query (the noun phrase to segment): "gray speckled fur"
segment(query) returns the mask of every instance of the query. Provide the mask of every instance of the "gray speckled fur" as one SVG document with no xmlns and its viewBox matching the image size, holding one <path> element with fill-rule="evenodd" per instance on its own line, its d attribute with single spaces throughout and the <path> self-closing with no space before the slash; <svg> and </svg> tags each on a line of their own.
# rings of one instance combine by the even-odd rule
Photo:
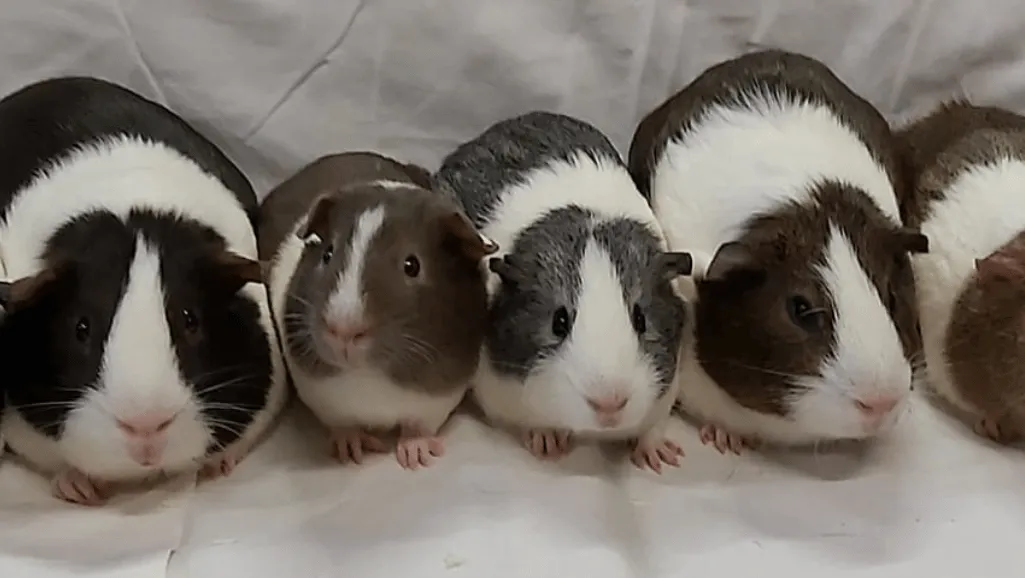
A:
<svg viewBox="0 0 1025 578">
<path fill-rule="evenodd" d="M 493 297 L 488 334 L 485 343 L 494 371 L 523 381 L 533 367 L 560 349 L 561 341 L 551 332 L 552 316 L 559 307 L 566 307 L 574 321 L 577 298 L 581 288 L 579 263 L 589 242 L 594 242 L 609 254 L 624 286 L 623 291 L 628 304 L 638 303 L 646 313 L 647 329 L 639 338 L 644 351 L 650 356 L 663 379 L 656 385 L 664 394 L 673 376 L 686 313 L 683 303 L 672 290 L 668 282 L 658 279 L 653 263 L 661 253 L 659 241 L 642 222 L 624 219 L 595 220 L 595 214 L 584 206 L 568 205 L 538 215 L 531 225 L 520 231 L 506 252 L 531 283 L 512 286 L 502 282 Z M 618 151 L 602 133 L 587 123 L 555 113 L 534 112 L 499 122 L 446 157 L 434 178 L 436 188 L 458 199 L 474 225 L 482 229 L 490 224 L 493 210 L 510 188 L 525 181 L 534 171 L 560 161 L 566 162 L 582 153 L 593 160 L 600 160 L 627 168 Z"/>
</svg>

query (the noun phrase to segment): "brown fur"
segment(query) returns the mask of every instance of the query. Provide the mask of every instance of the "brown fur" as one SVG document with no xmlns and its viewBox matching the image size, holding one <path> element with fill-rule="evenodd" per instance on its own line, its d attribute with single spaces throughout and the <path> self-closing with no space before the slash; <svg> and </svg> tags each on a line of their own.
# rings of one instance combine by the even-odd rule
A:
<svg viewBox="0 0 1025 578">
<path fill-rule="evenodd" d="M 1021 435 L 1025 422 L 1025 269 L 1025 232 L 1021 232 L 989 255 L 977 255 L 977 271 L 968 279 L 955 303 L 944 340 L 944 353 L 954 386 L 964 399 L 982 413 L 982 417 L 995 421 L 1004 434 Z M 1025 117 L 998 108 L 974 106 L 964 101 L 945 104 L 897 133 L 903 148 L 912 186 L 901 203 L 909 223 L 919 226 L 930 218 L 931 205 L 945 198 L 948 189 L 964 171 L 1002 156 L 1025 160 Z"/>
<path fill-rule="evenodd" d="M 704 279 L 697 282 L 699 301 L 696 313 L 697 355 L 703 368 L 725 392 L 741 405 L 757 412 L 786 415 L 785 399 L 795 391 L 786 383 L 791 375 L 816 375 L 823 359 L 833 346 L 831 313 L 813 331 L 797 326 L 788 316 L 787 299 L 796 295 L 806 298 L 814 308 L 832 312 L 834 306 L 810 265 L 823 262 L 829 224 L 834 224 L 850 238 L 861 263 L 889 306 L 908 360 L 920 352 L 913 278 L 907 252 L 927 250 L 927 240 L 914 230 L 903 229 L 884 215 L 865 193 L 836 182 L 825 181 L 815 185 L 812 192 L 819 202 L 787 206 L 766 215 L 752 215 L 745 232 L 736 240 L 738 244 L 716 254 Z M 904 187 L 900 159 L 887 123 L 870 103 L 852 92 L 824 64 L 799 54 L 773 50 L 750 54 L 712 67 L 640 121 L 629 151 L 629 169 L 640 190 L 650 202 L 652 175 L 669 141 L 688 130 L 707 108 L 736 101 L 739 94 L 753 87 L 767 87 L 827 105 L 841 121 L 853 130 L 888 174 L 895 190 Z"/>
<path fill-rule="evenodd" d="M 287 319 L 283 338 L 294 359 L 309 373 L 324 375 L 340 371 L 320 356 L 317 341 L 324 330 L 321 314 L 338 276 L 348 262 L 349 244 L 360 214 L 376 206 L 384 207 L 384 223 L 368 248 L 362 282 L 367 317 L 374 335 L 368 359 L 397 383 L 430 392 L 465 386 L 477 366 L 486 323 L 486 291 L 479 262 L 496 248 L 486 245 L 460 210 L 445 197 L 422 187 L 423 179 L 405 174 L 409 167 L 383 157 L 371 158 L 362 154 L 332 156 L 313 165 L 314 174 L 301 172 L 270 194 L 268 200 L 284 194 L 297 199 L 276 199 L 278 206 L 299 206 L 299 199 L 305 199 L 310 217 L 299 233 L 300 238 L 315 232 L 323 241 L 307 247 L 290 280 L 286 318 L 302 320 L 295 328 Z M 404 274 L 403 263 L 412 254 L 422 264 L 415 279 Z M 409 183 L 411 187 L 398 189 L 383 187 L 373 182 L 382 179 Z M 330 243 L 335 253 L 329 264 L 321 266 L 321 255 Z M 273 224 L 288 231 L 294 229 L 296 220 L 288 227 Z"/>
</svg>

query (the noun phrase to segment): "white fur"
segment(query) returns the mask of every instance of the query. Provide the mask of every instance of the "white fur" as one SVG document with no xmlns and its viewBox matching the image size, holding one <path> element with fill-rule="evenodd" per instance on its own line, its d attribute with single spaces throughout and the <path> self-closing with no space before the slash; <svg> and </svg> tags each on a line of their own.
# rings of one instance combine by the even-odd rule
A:
<svg viewBox="0 0 1025 578">
<path fill-rule="evenodd" d="M 378 206 L 364 212 L 359 216 L 355 225 L 348 257 L 348 262 L 339 275 L 336 287 L 327 301 L 326 312 L 327 317 L 333 319 L 361 319 L 364 312 L 364 301 L 362 291 L 362 284 L 364 265 L 369 246 L 380 231 L 384 221 L 384 207 Z"/>
<path fill-rule="evenodd" d="M 115 417 L 130 417 L 132 411 L 148 409 L 177 409 L 182 412 L 168 431 L 169 443 L 162 469 L 172 473 L 195 466 L 211 436 L 206 426 L 195 421 L 199 410 L 186 385 L 179 380 L 163 305 L 163 287 L 159 277 L 159 260 L 155 251 L 140 240 L 126 289 L 107 340 L 99 390 L 84 397 L 78 407 L 69 415 L 66 432 L 58 442 L 37 433 L 10 407 L 5 415 L 4 432 L 10 444 L 30 461 L 51 473 L 72 465 L 102 479 L 117 480 L 144 477 L 154 472 L 138 467 L 125 456 L 124 439 L 116 429 Z M 256 259 L 256 239 L 243 209 L 220 181 L 200 170 L 194 163 L 168 147 L 123 136 L 82 148 L 47 169 L 17 194 L 0 229 L 0 244 L 4 249 L 8 280 L 38 273 L 41 266 L 40 257 L 48 236 L 74 216 L 102 207 L 125 219 L 134 207 L 164 210 L 203 222 L 224 236 L 231 251 Z M 265 431 L 286 402 L 285 373 L 263 286 L 251 283 L 241 290 L 259 305 L 263 329 L 272 352 L 272 386 L 266 404 L 240 440 L 224 451 L 240 459 Z"/>
<path fill-rule="evenodd" d="M 298 396 L 327 428 L 354 427 L 392 428 L 404 421 L 413 421 L 429 433 L 436 433 L 465 395 L 466 387 L 455 387 L 443 394 L 428 394 L 397 384 L 381 371 L 365 365 L 346 369 L 327 377 L 312 375 L 304 371 L 285 346 L 284 358 L 291 374 Z M 338 285 L 328 302 L 328 310 L 333 314 L 347 315 L 361 310 L 363 302 L 359 290 L 363 262 L 369 244 L 380 229 L 386 216 L 383 208 L 374 208 L 360 215 L 351 241 L 350 262 L 339 278 Z M 288 288 L 304 250 L 304 244 L 296 235 L 308 219 L 303 216 L 286 237 L 279 248 L 270 273 L 269 284 L 272 308 L 280 327 L 284 327 L 284 316 Z"/>
<path fill-rule="evenodd" d="M 1025 228 L 1025 196 L 1021 187 L 1025 180 L 1025 162 L 1016 159 L 1000 158 L 989 164 L 977 166 L 964 172 L 947 189 L 945 198 L 932 204 L 929 218 L 922 226 L 922 231 L 930 240 L 930 253 L 913 256 L 912 261 L 917 283 L 928 385 L 938 394 L 962 410 L 976 414 L 980 411 L 965 400 L 955 388 L 944 351 L 944 343 L 954 306 L 974 271 L 974 260 L 984 258 L 1002 246 Z"/>
<path fill-rule="evenodd" d="M 610 257 L 598 244 L 591 239 L 585 249 L 580 268 L 582 283 L 572 332 L 552 359 L 539 363 L 523 383 L 493 372 L 485 346 L 473 386 L 478 402 L 491 419 L 509 425 L 530 428 L 560 428 L 599 438 L 628 438 L 640 436 L 665 420 L 671 408 L 673 393 L 655 405 L 657 371 L 649 358 L 644 354 L 630 320 L 631 303 L 624 302 L 621 283 Z M 596 212 L 598 222 L 627 218 L 645 223 L 660 240 L 663 236 L 651 211 L 623 167 L 606 162 L 595 163 L 582 154 L 569 163 L 555 162 L 526 176 L 523 183 L 509 189 L 481 232 L 507 252 L 518 233 L 552 210 L 573 204 Z M 614 387 L 631 397 L 616 428 L 601 429 L 585 398 L 611 393 Z M 492 275 L 488 291 L 493 296 L 498 284 Z"/>
<path fill-rule="evenodd" d="M 815 181 L 826 177 L 847 182 L 864 190 L 896 225 L 900 221 L 896 201 L 886 171 L 877 164 L 856 134 L 840 123 L 826 107 L 783 100 L 769 95 L 747 95 L 748 108 L 715 107 L 703 116 L 688 133 L 669 143 L 655 167 L 652 190 L 654 211 L 663 227 L 670 249 L 691 251 L 698 256 L 698 270 L 704 270 L 702 255 L 711 256 L 720 244 L 739 238 L 746 221 L 755 213 L 772 210 L 787 202 L 810 203 L 808 192 Z M 824 380 L 811 381 L 812 391 L 792 401 L 796 420 L 778 418 L 744 409 L 721 390 L 695 360 L 693 346 L 689 347 L 678 373 L 681 403 L 691 414 L 736 433 L 782 443 L 806 443 L 825 438 L 863 437 L 853 396 L 906 385 L 910 369 L 901 352 L 899 338 L 882 301 L 853 257 L 850 243 L 834 229 L 827 248 L 828 265 L 819 271 L 834 297 L 838 310 L 838 356 L 823 365 Z M 681 278 L 676 285 L 696 303 L 696 294 L 692 280 Z"/>
</svg>

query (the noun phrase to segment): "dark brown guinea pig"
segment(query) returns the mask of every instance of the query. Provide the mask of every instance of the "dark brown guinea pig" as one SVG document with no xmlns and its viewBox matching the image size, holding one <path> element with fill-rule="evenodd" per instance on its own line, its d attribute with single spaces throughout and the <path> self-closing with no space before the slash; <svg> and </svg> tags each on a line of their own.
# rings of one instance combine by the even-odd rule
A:
<svg viewBox="0 0 1025 578">
<path fill-rule="evenodd" d="M 703 276 L 696 264 L 696 281 L 678 279 L 685 294 L 696 301 L 695 345 L 686 351 L 678 375 L 682 408 L 702 422 L 702 441 L 738 452 L 744 442 L 759 441 L 789 445 L 874 437 L 888 430 L 903 411 L 912 388 L 915 347 L 914 285 L 907 254 L 927 250 L 927 238 L 903 226 L 894 190 L 902 184 L 898 153 L 885 118 L 868 102 L 854 93 L 824 64 L 799 54 L 773 50 L 750 53 L 713 66 L 641 121 L 629 153 L 631 174 L 650 202 L 672 249 L 706 256 Z"/>
<path fill-rule="evenodd" d="M 339 460 L 360 462 L 365 452 L 386 450 L 379 431 L 398 428 L 397 459 L 404 468 L 417 468 L 444 451 L 438 432 L 466 393 L 470 378 L 476 370 L 487 317 L 486 291 L 480 261 L 498 248 L 476 231 L 453 200 L 431 190 L 427 171 L 370 152 L 335 154 L 319 159 L 269 193 L 261 208 L 261 258 L 266 264 L 272 308 L 282 335 L 286 359 L 299 396 L 330 431 L 334 451 Z"/>
<path fill-rule="evenodd" d="M 920 228 L 930 239 L 930 253 L 911 258 L 917 282 L 928 389 L 969 420 L 976 432 L 999 442 L 1011 442 L 1025 433 L 1025 194 L 1021 187 L 1025 179 L 1025 117 L 997 108 L 955 102 L 946 104 L 898 132 L 914 182 L 902 202 L 908 224 Z"/>
</svg>

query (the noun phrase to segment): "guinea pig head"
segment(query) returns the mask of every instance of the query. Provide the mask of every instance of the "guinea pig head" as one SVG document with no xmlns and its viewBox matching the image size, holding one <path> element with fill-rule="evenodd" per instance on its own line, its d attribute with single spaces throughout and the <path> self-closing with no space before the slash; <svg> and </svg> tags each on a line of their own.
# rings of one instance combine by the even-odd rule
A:
<svg viewBox="0 0 1025 578">
<path fill-rule="evenodd" d="M 706 373 L 740 405 L 757 412 L 785 418 L 807 439 L 864 439 L 888 430 L 899 416 L 913 386 L 915 316 L 907 314 L 914 298 L 908 253 L 928 251 L 928 240 L 920 233 L 894 225 L 864 196 L 842 186 L 826 184 L 810 204 L 795 204 L 753 218 L 739 239 L 720 246 L 697 282 L 696 329 L 697 357 Z"/>
<path fill-rule="evenodd" d="M 487 298 L 480 260 L 497 249 L 494 243 L 479 234 L 460 210 L 443 197 L 413 184 L 365 183 L 320 197 L 297 233 L 306 246 L 290 282 L 285 311 L 285 341 L 292 358 L 308 373 L 326 375 L 352 367 L 367 366 L 379 369 L 398 382 L 415 387 L 441 386 L 465 383 L 476 369 L 486 322 Z"/>
<path fill-rule="evenodd" d="M 234 442 L 262 402 L 270 372 L 269 349 L 260 325 L 258 306 L 239 291 L 247 282 L 260 281 L 259 263 L 228 251 L 219 235 L 197 222 L 162 214 L 135 211 L 125 220 L 101 210 L 69 221 L 49 239 L 39 272 L 13 281 L 0 294 L 6 300 L 7 316 L 0 329 L 1 356 L 8 375 L 10 405 L 35 429 L 57 441 L 65 461 L 100 478 L 130 477 L 149 470 L 178 470 L 192 466 L 207 454 Z"/>
<path fill-rule="evenodd" d="M 988 417 L 1011 425 L 1021 433 L 1025 433 L 1025 234 L 1020 234 L 996 250 L 976 260 L 974 275 L 967 280 L 953 309 L 944 344 L 949 369 L 959 393 Z"/>
<path fill-rule="evenodd" d="M 595 221 L 577 207 L 555 210 L 518 235 L 513 251 L 502 259 L 491 258 L 490 269 L 501 279 L 493 299 L 487 344 L 489 360 L 494 372 L 523 382 L 522 399 L 532 413 L 549 422 L 577 431 L 633 431 L 647 418 L 655 401 L 667 395 L 674 375 L 686 318 L 685 304 L 670 285 L 673 278 L 690 273 L 692 262 L 688 253 L 663 253 L 656 238 L 644 224 L 630 220 Z"/>
</svg>

